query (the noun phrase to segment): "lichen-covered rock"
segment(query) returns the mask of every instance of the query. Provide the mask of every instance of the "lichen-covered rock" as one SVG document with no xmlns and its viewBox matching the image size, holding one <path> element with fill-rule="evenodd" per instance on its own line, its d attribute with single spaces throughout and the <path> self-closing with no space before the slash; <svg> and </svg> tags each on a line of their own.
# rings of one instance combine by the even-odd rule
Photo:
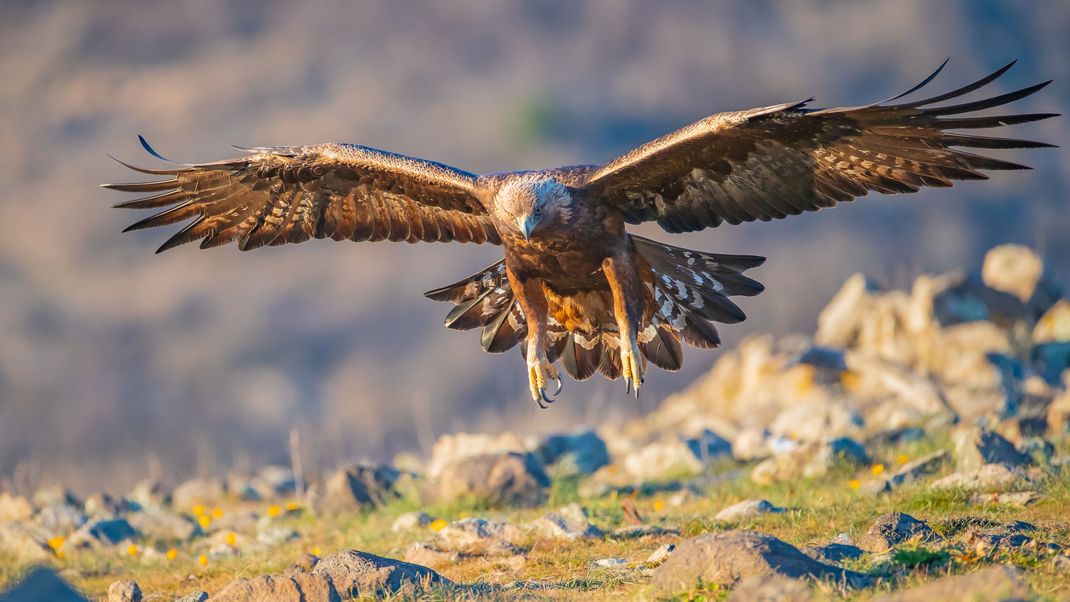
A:
<svg viewBox="0 0 1070 602">
<path fill-rule="evenodd" d="M 1032 463 L 1030 458 L 1021 453 L 1008 441 L 998 433 L 983 427 L 966 427 L 957 430 L 952 434 L 957 465 L 962 470 L 976 470 L 987 464 L 1002 464 L 1009 467 L 1022 467 Z"/>
<path fill-rule="evenodd" d="M 899 544 L 909 540 L 915 540 L 926 542 L 938 540 L 939 536 L 924 522 L 904 513 L 898 512 L 891 512 L 878 517 L 863 536 L 859 538 L 858 545 L 862 549 L 876 553 L 884 552 Z"/>
<path fill-rule="evenodd" d="M 313 554 L 305 553 L 300 556 L 286 568 L 283 574 L 286 576 L 291 576 L 304 573 L 311 573 L 314 568 L 319 561 L 319 557 Z"/>
<path fill-rule="evenodd" d="M 464 457 L 441 468 L 436 478 L 429 484 L 427 491 L 432 497 L 445 502 L 464 500 L 480 503 L 491 507 L 510 506 L 537 506 L 545 501 L 550 481 L 543 468 L 535 456 L 527 453 L 505 453 Z"/>
<path fill-rule="evenodd" d="M 767 500 L 761 499 L 747 499 L 723 509 L 714 516 L 715 520 L 730 522 L 750 519 L 762 514 L 771 513 L 781 513 L 785 510 L 776 506 Z"/>
<path fill-rule="evenodd" d="M 972 491 L 997 492 L 1007 491 L 1031 482 L 1025 473 L 1020 470 L 1010 468 L 1002 464 L 986 464 L 975 470 L 952 473 L 933 482 L 929 485 L 936 489 L 952 489 L 959 488 Z"/>
<path fill-rule="evenodd" d="M 549 435 L 540 441 L 534 452 L 550 473 L 558 477 L 588 475 L 611 462 L 605 442 L 596 432 L 589 430 L 574 433 Z"/>
<path fill-rule="evenodd" d="M 578 504 L 574 503 L 549 513 L 530 523 L 529 528 L 537 537 L 548 539 L 557 539 L 570 540 L 602 536 L 602 531 L 589 522 L 586 511 Z"/>
<path fill-rule="evenodd" d="M 431 458 L 427 466 L 427 476 L 433 479 L 439 476 L 440 472 L 447 466 L 468 457 L 514 453 L 527 453 L 527 449 L 522 439 L 516 434 L 507 432 L 497 435 L 462 433 L 456 433 L 444 435 L 438 438 L 432 448 Z"/>
<path fill-rule="evenodd" d="M 755 466 L 751 473 L 752 480 L 760 484 L 768 484 L 806 477 L 810 478 L 822 476 L 838 464 L 854 467 L 862 466 L 868 464 L 870 459 L 863 445 L 849 438 L 840 437 L 824 442 L 811 442 L 800 445 L 784 453 L 776 454 Z"/>
<path fill-rule="evenodd" d="M 724 531 L 697 536 L 682 542 L 663 564 L 654 571 L 653 582 L 656 589 L 663 593 L 673 593 L 690 589 L 699 581 L 709 584 L 731 585 L 749 577 L 767 578 L 781 576 L 795 579 L 804 578 L 832 582 L 849 587 L 857 587 L 869 584 L 868 576 L 819 562 L 803 554 L 793 546 L 770 535 L 749 531 Z"/>
<path fill-rule="evenodd" d="M 142 598 L 142 593 L 137 583 L 132 580 L 120 580 L 112 583 L 109 587 L 107 593 L 107 602 L 141 602 Z"/>
<path fill-rule="evenodd" d="M 400 473 L 391 467 L 359 464 L 336 471 L 325 479 L 323 483 L 313 486 L 308 493 L 310 504 L 317 513 L 328 516 L 362 511 L 378 507 L 396 495 L 393 488 Z"/>
<path fill-rule="evenodd" d="M 940 450 L 908 462 L 883 479 L 873 482 L 867 486 L 867 491 L 876 494 L 890 493 L 907 484 L 915 482 L 922 478 L 935 472 L 949 459 L 949 453 L 945 450 Z"/>
<path fill-rule="evenodd" d="M 401 594 L 419 592 L 435 586 L 451 586 L 452 582 L 431 569 L 426 567 L 355 550 L 346 550 L 327 555 L 320 560 L 312 571 L 312 575 L 320 575 L 328 577 L 344 600 L 358 595 L 365 596 L 375 596 L 387 594 Z"/>
</svg>

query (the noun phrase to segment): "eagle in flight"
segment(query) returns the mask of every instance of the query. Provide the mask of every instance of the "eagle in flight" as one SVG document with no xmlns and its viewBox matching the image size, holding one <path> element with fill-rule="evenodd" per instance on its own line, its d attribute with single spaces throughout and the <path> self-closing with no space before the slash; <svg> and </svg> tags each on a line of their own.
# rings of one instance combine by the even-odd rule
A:
<svg viewBox="0 0 1070 602">
<path fill-rule="evenodd" d="M 454 303 L 444 325 L 461 330 L 480 328 L 482 348 L 501 353 L 522 342 L 532 398 L 543 408 L 561 391 L 557 362 L 572 378 L 585 380 L 598 371 L 613 381 L 620 377 L 638 394 L 648 363 L 672 372 L 682 367 L 682 342 L 704 349 L 717 347 L 720 339 L 712 321 L 731 325 L 746 318 L 730 296 L 756 296 L 764 287 L 743 273 L 763 263 L 763 257 L 689 251 L 628 233 L 626 225 L 654 221 L 669 233 L 697 231 L 722 224 L 781 218 L 854 200 L 872 191 L 889 194 L 915 192 L 924 187 L 950 187 L 953 181 L 986 179 L 985 171 L 1028 168 L 960 148 L 1001 149 L 1052 146 L 1041 142 L 952 132 L 996 128 L 1054 117 L 1047 113 L 983 116 L 974 113 L 1016 101 L 1042 89 L 1048 82 L 967 103 L 958 99 L 998 79 L 1014 62 L 960 89 L 913 102 L 896 102 L 933 80 L 947 62 L 908 92 L 879 103 L 847 108 L 811 109 L 807 100 L 748 110 L 718 113 L 645 144 L 605 164 L 477 175 L 434 162 L 352 144 L 243 148 L 243 158 L 151 169 L 122 165 L 163 179 L 149 182 L 106 184 L 105 188 L 151 195 L 117 204 L 124 209 L 165 209 L 129 226 L 126 231 L 186 222 L 157 252 L 197 240 L 204 249 L 236 241 L 240 250 L 325 238 L 356 241 L 463 242 L 501 244 L 505 258 L 468 278 L 425 294 L 432 299 Z M 155 157 L 162 158 L 141 138 L 142 146 Z"/>
</svg>

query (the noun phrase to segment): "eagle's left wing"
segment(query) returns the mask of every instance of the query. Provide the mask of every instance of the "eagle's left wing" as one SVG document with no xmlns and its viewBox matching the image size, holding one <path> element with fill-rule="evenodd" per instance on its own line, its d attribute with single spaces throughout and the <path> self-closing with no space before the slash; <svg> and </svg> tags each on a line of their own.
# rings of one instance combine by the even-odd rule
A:
<svg viewBox="0 0 1070 602">
<path fill-rule="evenodd" d="M 120 191 L 147 193 L 152 196 L 119 203 L 117 208 L 167 208 L 128 227 L 127 231 L 186 222 L 185 226 L 166 241 L 157 252 L 198 240 L 202 249 L 236 241 L 242 250 L 322 238 L 359 241 L 457 242 L 500 243 L 499 236 L 478 196 L 475 175 L 434 162 L 351 144 L 321 144 L 312 146 L 250 148 L 246 157 L 202 164 L 178 164 L 166 169 L 147 169 L 123 164 L 139 172 L 166 177 L 157 181 L 102 185 Z M 161 158 L 141 137 L 142 144 L 150 154 Z"/>
<path fill-rule="evenodd" d="M 918 86 L 888 101 L 860 107 L 806 110 L 804 101 L 745 111 L 716 114 L 642 146 L 593 171 L 585 183 L 587 190 L 619 210 L 630 224 L 654 220 L 668 232 L 695 231 L 721 224 L 780 218 L 849 201 L 873 191 L 884 193 L 916 192 L 920 187 L 950 187 L 953 180 L 985 179 L 984 170 L 1024 169 L 1028 167 L 959 149 L 965 147 L 998 149 L 1043 147 L 1052 145 L 1032 141 L 952 133 L 947 130 L 999 127 L 1049 118 L 1055 114 L 972 116 L 975 111 L 1000 106 L 1028 96 L 1044 87 L 1048 82 L 979 101 L 936 107 L 930 105 L 953 99 L 978 89 L 1002 75 L 1013 63 L 978 81 L 951 92 L 916 102 L 888 104 L 924 86 L 939 73 L 943 65 Z"/>
</svg>

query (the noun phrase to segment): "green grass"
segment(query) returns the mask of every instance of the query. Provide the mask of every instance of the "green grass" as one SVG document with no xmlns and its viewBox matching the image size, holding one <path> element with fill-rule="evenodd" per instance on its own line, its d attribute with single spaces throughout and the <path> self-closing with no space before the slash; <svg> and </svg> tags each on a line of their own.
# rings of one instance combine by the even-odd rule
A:
<svg viewBox="0 0 1070 602">
<path fill-rule="evenodd" d="M 850 486 L 852 479 L 864 483 L 874 478 L 868 468 L 853 470 L 841 468 L 819 479 L 804 479 L 771 485 L 757 485 L 736 467 L 736 477 L 701 489 L 701 493 L 677 508 L 666 503 L 672 494 L 650 487 L 634 494 L 634 503 L 647 522 L 682 533 L 628 540 L 609 537 L 576 542 L 532 541 L 527 561 L 519 569 L 497 560 L 469 559 L 440 571 L 455 582 L 472 585 L 471 597 L 537 596 L 558 599 L 614 599 L 654 595 L 641 563 L 661 544 L 704 533 L 734 528 L 760 530 L 798 546 L 827 543 L 843 531 L 856 540 L 881 513 L 901 510 L 927 522 L 946 541 L 928 544 L 906 543 L 887 555 L 866 555 L 843 566 L 880 578 L 876 587 L 847 595 L 852 599 L 864 599 L 885 591 L 916 585 L 945 575 L 964 573 L 996 561 L 1023 568 L 1040 600 L 1070 597 L 1070 573 L 1054 568 L 1050 553 L 1027 550 L 1002 551 L 978 557 L 955 541 L 967 529 L 1023 520 L 1039 526 L 1033 538 L 1064 547 L 1070 546 L 1070 474 L 1063 469 L 1036 485 L 1046 497 L 1032 506 L 1021 508 L 1005 504 L 971 504 L 966 491 L 935 491 L 918 482 L 888 495 L 872 496 Z M 301 511 L 277 520 L 301 533 L 300 539 L 269 550 L 250 551 L 234 557 L 210 560 L 205 567 L 196 562 L 205 545 L 196 541 L 180 547 L 178 559 L 130 557 L 123 550 L 90 552 L 74 551 L 51 563 L 89 596 L 102 596 L 111 582 L 122 577 L 135 579 L 146 594 L 181 595 L 201 589 L 213 594 L 236 577 L 280 572 L 302 553 L 354 548 L 400 559 L 409 544 L 431 537 L 430 529 L 395 535 L 389 527 L 400 513 L 416 509 L 449 520 L 478 515 L 521 525 L 558 506 L 578 500 L 587 508 L 592 522 L 607 531 L 626 525 L 620 504 L 627 495 L 612 494 L 596 499 L 580 499 L 578 479 L 558 479 L 550 490 L 547 506 L 533 509 L 489 509 L 472 502 L 423 505 L 414 498 L 399 499 L 375 511 L 327 519 Z M 749 498 L 764 498 L 788 510 L 731 523 L 713 520 L 713 515 L 728 505 Z M 885 462 L 892 472 L 899 456 L 919 457 L 947 443 L 939 439 L 876 450 L 875 461 Z M 727 596 L 727 588 L 697 583 L 688 591 L 678 593 L 677 599 L 720 600 Z M 19 579 L 28 567 L 0 557 L 0 587 Z M 622 557 L 631 563 L 623 570 L 595 567 L 593 561 L 608 557 Z M 815 584 L 818 597 L 837 598 L 839 593 L 827 585 Z M 446 597 L 444 592 L 428 592 L 429 599 Z M 694 485 L 710 482 L 703 477 L 693 480 Z M 229 512 L 243 505 L 236 503 L 224 509 Z"/>
</svg>

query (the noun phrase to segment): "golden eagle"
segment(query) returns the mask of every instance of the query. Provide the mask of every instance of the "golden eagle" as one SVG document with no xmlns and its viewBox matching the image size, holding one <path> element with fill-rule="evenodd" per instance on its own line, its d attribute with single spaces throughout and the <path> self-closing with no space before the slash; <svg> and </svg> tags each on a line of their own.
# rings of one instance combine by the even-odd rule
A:
<svg viewBox="0 0 1070 602">
<path fill-rule="evenodd" d="M 757 295 L 764 287 L 743 272 L 761 264 L 765 258 L 685 250 L 629 234 L 625 225 L 654 220 L 670 234 L 754 220 L 766 221 L 851 201 L 872 191 L 891 194 L 952 185 L 952 181 L 986 179 L 986 170 L 1027 169 L 1019 164 L 961 150 L 1045 147 L 1045 143 L 949 131 L 994 128 L 1049 118 L 1054 114 L 978 116 L 973 113 L 1015 101 L 1042 89 L 1048 82 L 989 98 L 934 106 L 980 89 L 1007 71 L 1014 63 L 955 91 L 912 102 L 894 103 L 932 81 L 944 65 L 910 91 L 880 103 L 848 108 L 810 109 L 805 100 L 743 111 L 718 113 L 641 146 L 608 163 L 477 176 L 445 165 L 352 144 L 246 148 L 242 158 L 150 170 L 123 164 L 139 172 L 166 177 L 160 181 L 103 185 L 112 189 L 153 195 L 115 205 L 127 209 L 167 208 L 128 227 L 126 231 L 186 222 L 158 251 L 197 240 L 203 249 L 237 241 L 240 250 L 318 239 L 365 241 L 488 242 L 504 246 L 504 259 L 455 284 L 426 293 L 428 297 L 456 304 L 444 322 L 452 329 L 482 328 L 481 345 L 488 352 L 503 352 L 523 341 L 532 398 L 543 407 L 554 399 L 545 391 L 551 379 L 561 388 L 556 361 L 575 379 L 587 379 L 597 371 L 612 380 L 622 376 L 638 395 L 648 361 L 670 372 L 682 367 L 682 341 L 701 348 L 717 347 L 720 337 L 711 322 L 738 323 L 746 316 L 728 297 Z M 141 137 L 147 152 L 162 159 Z"/>
</svg>

